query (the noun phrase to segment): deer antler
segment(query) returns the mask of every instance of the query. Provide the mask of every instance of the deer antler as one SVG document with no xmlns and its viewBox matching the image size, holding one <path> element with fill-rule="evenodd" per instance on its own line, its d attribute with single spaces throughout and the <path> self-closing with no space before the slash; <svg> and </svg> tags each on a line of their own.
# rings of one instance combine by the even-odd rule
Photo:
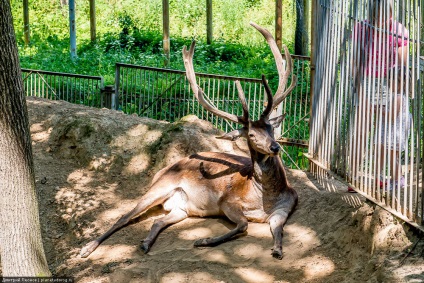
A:
<svg viewBox="0 0 424 283">
<path fill-rule="evenodd" d="M 244 92 L 241 86 L 240 81 L 236 80 L 235 83 L 238 91 L 238 95 L 240 99 L 240 101 L 242 105 L 243 113 L 243 117 L 238 117 L 243 119 L 243 122 L 248 122 L 249 116 L 249 112 L 247 103 Z"/>
<path fill-rule="evenodd" d="M 261 115 L 261 117 L 267 117 L 271 112 L 273 109 L 273 98 L 271 90 L 265 77 L 265 75 L 262 75 L 262 84 L 264 85 L 265 91 L 267 95 L 267 99 L 268 101 L 266 109 L 265 109 Z"/>
<path fill-rule="evenodd" d="M 273 54 L 278 72 L 279 78 L 279 83 L 278 88 L 274 96 L 273 100 L 272 107 L 269 107 L 270 101 L 262 114 L 262 116 L 268 117 L 272 110 L 276 108 L 286 97 L 293 89 L 296 85 L 297 81 L 297 77 L 293 74 L 292 79 L 290 86 L 285 90 L 286 85 L 289 77 L 293 70 L 292 59 L 288 50 L 286 46 L 284 46 L 285 56 L 287 63 L 286 69 L 284 72 L 283 65 L 283 58 L 274 38 L 268 30 L 260 26 L 253 22 L 249 23 L 255 28 L 263 35 L 267 42 Z"/>
<path fill-rule="evenodd" d="M 236 81 L 236 85 L 238 90 L 238 95 L 242 104 L 243 110 L 243 116 L 239 117 L 233 114 L 228 113 L 224 111 L 220 110 L 205 100 L 203 90 L 197 85 L 196 80 L 193 64 L 193 57 L 195 44 L 195 40 L 191 44 L 189 51 L 184 45 L 183 52 L 183 58 L 186 71 L 186 75 L 189 82 L 192 90 L 196 98 L 203 107 L 208 111 L 218 116 L 236 123 L 247 123 L 249 114 L 246 99 L 239 81 Z"/>
</svg>

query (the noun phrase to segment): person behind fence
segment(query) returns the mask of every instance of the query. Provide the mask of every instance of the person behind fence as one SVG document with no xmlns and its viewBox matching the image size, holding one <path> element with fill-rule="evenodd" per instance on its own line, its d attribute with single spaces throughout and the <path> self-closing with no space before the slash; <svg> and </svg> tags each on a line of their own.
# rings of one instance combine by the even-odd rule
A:
<svg viewBox="0 0 424 283">
<path fill-rule="evenodd" d="M 370 132 L 374 123 L 373 118 L 373 109 L 371 100 L 375 97 L 385 98 L 388 94 L 387 77 L 387 70 L 397 66 L 407 66 L 408 62 L 409 44 L 409 32 L 403 25 L 393 19 L 393 9 L 391 0 L 370 0 L 368 10 L 369 16 L 369 20 L 364 20 L 357 22 L 353 28 L 351 37 L 352 43 L 352 81 L 353 91 L 352 102 L 354 112 L 352 132 L 352 146 L 350 150 L 350 166 L 348 176 L 350 176 L 350 181 L 355 187 L 360 188 L 365 180 L 364 176 L 369 175 L 376 176 L 375 185 L 380 182 L 379 177 L 375 174 L 363 173 L 370 170 L 373 160 L 363 154 L 364 152 L 373 150 L 372 141 L 370 144 Z M 348 186 L 348 192 L 355 192 L 352 186 Z"/>
<path fill-rule="evenodd" d="M 381 121 L 376 123 L 375 132 L 375 142 L 377 146 L 377 160 L 381 160 L 379 168 L 382 176 L 386 176 L 388 172 L 393 177 L 385 184 L 388 190 L 395 188 L 403 188 L 405 185 L 405 178 L 401 175 L 400 154 L 405 151 L 408 145 L 408 141 L 410 130 L 410 123 L 412 115 L 409 110 L 409 98 L 408 94 L 411 86 L 410 75 L 410 71 L 405 67 L 397 67 L 389 70 L 387 77 L 389 82 L 390 96 L 387 100 L 387 104 L 375 104 L 376 114 L 380 113 Z M 377 172 L 377 161 L 375 171 Z"/>
</svg>

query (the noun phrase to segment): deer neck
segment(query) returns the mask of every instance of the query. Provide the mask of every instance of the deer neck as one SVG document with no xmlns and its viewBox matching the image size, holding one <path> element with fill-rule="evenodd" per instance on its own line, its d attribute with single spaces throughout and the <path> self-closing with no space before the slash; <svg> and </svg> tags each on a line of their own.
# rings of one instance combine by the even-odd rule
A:
<svg viewBox="0 0 424 283">
<path fill-rule="evenodd" d="M 288 185 L 285 171 L 279 156 L 271 156 L 262 154 L 251 149 L 251 154 L 253 169 L 253 173 L 252 175 L 255 186 L 256 187 L 261 190 L 280 192 L 289 186 Z"/>
</svg>

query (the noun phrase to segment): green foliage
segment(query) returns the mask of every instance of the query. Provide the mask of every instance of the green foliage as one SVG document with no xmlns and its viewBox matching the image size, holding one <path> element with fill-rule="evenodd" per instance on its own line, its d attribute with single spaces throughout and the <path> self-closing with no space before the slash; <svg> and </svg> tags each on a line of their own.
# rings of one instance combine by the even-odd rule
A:
<svg viewBox="0 0 424 283">
<path fill-rule="evenodd" d="M 97 40 L 95 44 L 89 41 L 89 1 L 80 1 L 76 2 L 76 12 L 78 59 L 71 60 L 69 54 L 68 6 L 61 4 L 66 1 L 53 0 L 41 1 L 29 0 L 31 44 L 28 48 L 23 45 L 23 32 L 22 1 L 14 0 L 11 1 L 22 67 L 62 72 L 104 76 L 107 84 L 113 83 L 114 65 L 117 62 L 163 67 L 164 57 L 162 53 L 162 1 L 158 0 L 140 2 L 133 0 L 96 0 Z M 190 0 L 182 1 L 170 0 L 171 46 L 171 68 L 182 69 L 181 51 L 183 45 L 189 45 L 192 39 L 197 39 L 198 43 L 196 49 L 195 63 L 196 71 L 247 77 L 260 77 L 261 73 L 266 73 L 272 85 L 276 78 L 271 54 L 261 35 L 248 24 L 251 19 L 273 31 L 275 1 L 239 0 L 230 1 L 214 0 L 213 9 L 214 43 L 210 45 L 205 44 L 206 5 L 204 0 Z M 284 11 L 283 22 L 285 26 L 283 38 L 287 39 L 286 43 L 291 49 L 294 29 L 293 12 L 293 1 L 283 1 Z"/>
<path fill-rule="evenodd" d="M 60 0 L 46 0 L 42 1 L 30 0 L 30 18 L 31 46 L 24 46 L 23 35 L 22 1 L 11 0 L 12 10 L 22 68 L 91 75 L 104 77 L 106 85 L 115 83 L 115 62 L 157 67 L 163 67 L 164 61 L 162 42 L 162 1 L 158 0 L 145 1 L 125 0 L 96 0 L 97 39 L 94 43 L 90 41 L 89 1 L 76 1 L 77 45 L 77 59 L 71 60 L 69 53 L 68 5 L 62 5 Z M 184 70 L 181 51 L 184 46 L 189 46 L 193 39 L 197 40 L 194 62 L 196 72 L 255 78 L 260 78 L 261 74 L 265 74 L 272 89 L 276 90 L 278 78 L 272 53 L 261 35 L 248 24 L 251 20 L 274 32 L 275 0 L 235 0 L 231 1 L 213 0 L 213 31 L 214 41 L 211 45 L 206 44 L 206 5 L 204 0 L 188 0 L 182 1 L 170 0 L 170 27 L 171 41 L 170 68 Z M 294 14 L 294 0 L 283 0 L 283 42 L 292 50 L 295 27 Z M 122 103 L 122 110 L 131 113 L 139 113 L 139 102 L 135 100 Z M 174 119 L 171 109 L 174 105 L 165 102 L 157 105 L 168 119 Z M 305 162 L 295 149 L 290 155 L 299 163 Z"/>
<path fill-rule="evenodd" d="M 235 0 L 231 1 L 213 0 L 213 38 L 247 45 L 255 45 L 262 42 L 261 36 L 248 25 L 249 21 L 254 21 L 266 27 L 271 31 L 274 31 L 275 0 L 260 1 L 256 0 Z M 162 0 L 145 1 L 125 0 L 96 0 L 96 9 L 97 31 L 99 35 L 121 32 L 122 20 L 129 19 L 139 30 L 162 32 Z M 30 26 L 32 36 L 44 40 L 53 35 L 61 39 L 67 38 L 69 33 L 68 18 L 68 5 L 62 5 L 62 0 L 29 0 Z M 170 28 L 171 36 L 187 38 L 206 38 L 206 5 L 204 0 L 188 0 L 182 1 L 170 0 Z M 90 36 L 89 15 L 89 1 L 76 1 L 76 15 L 77 35 L 79 41 L 88 40 Z M 287 40 L 286 44 L 291 46 L 295 31 L 294 14 L 294 0 L 283 0 L 283 23 L 284 27 L 283 38 Z M 11 0 L 12 10 L 15 26 L 19 39 L 23 40 L 22 0 Z"/>
</svg>

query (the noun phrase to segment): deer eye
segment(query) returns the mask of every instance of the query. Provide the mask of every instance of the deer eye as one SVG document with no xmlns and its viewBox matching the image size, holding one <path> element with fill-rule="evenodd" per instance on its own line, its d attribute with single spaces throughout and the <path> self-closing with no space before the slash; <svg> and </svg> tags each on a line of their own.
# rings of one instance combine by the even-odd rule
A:
<svg viewBox="0 0 424 283">
<path fill-rule="evenodd" d="M 249 134 L 249 137 L 254 137 L 256 135 L 252 134 Z"/>
</svg>

